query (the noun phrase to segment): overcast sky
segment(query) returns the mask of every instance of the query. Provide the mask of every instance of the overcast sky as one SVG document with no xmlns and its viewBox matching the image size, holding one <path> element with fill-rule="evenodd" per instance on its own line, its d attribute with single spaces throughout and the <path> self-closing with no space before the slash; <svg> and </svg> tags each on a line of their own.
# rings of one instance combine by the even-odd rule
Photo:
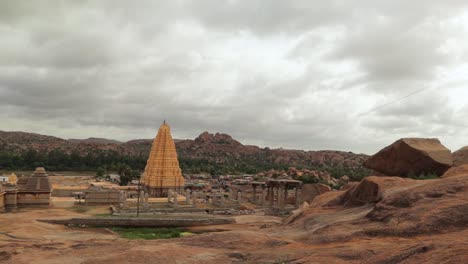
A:
<svg viewBox="0 0 468 264">
<path fill-rule="evenodd" d="M 456 150 L 468 143 L 468 0 L 318 1 L 264 1 L 179 0 L 157 1 L 30 1 L 2 0 L 0 4 L 0 130 L 33 132 L 67 138 L 103 137 L 120 140 L 153 137 L 164 119 L 168 119 L 174 138 L 194 138 L 203 131 L 228 133 L 245 144 L 312 150 L 327 149 L 346 150 L 371 154 L 402 137 L 438 137 L 449 149 Z"/>
</svg>

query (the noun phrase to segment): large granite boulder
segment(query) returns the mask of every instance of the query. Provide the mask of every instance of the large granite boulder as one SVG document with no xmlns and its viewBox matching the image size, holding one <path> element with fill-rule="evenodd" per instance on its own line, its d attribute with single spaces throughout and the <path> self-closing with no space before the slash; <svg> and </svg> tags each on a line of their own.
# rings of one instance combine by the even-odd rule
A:
<svg viewBox="0 0 468 264">
<path fill-rule="evenodd" d="M 359 183 L 355 183 L 349 188 L 339 196 L 329 202 L 327 205 L 330 206 L 344 205 L 348 207 L 361 206 L 366 204 L 375 203 L 379 202 L 385 195 L 394 191 L 400 188 L 404 188 L 411 185 L 416 184 L 418 181 L 412 179 L 408 179 L 399 177 L 374 176 L 370 176 L 363 179 Z"/>
<path fill-rule="evenodd" d="M 320 183 L 314 183 L 312 184 L 306 184 L 302 185 L 301 190 L 301 200 L 302 202 L 306 202 L 310 204 L 315 197 L 331 190 L 332 189 L 328 186 Z"/>
<path fill-rule="evenodd" d="M 412 175 L 417 176 L 424 174 L 434 173 L 439 176 L 445 173 L 453 164 L 450 150 L 443 146 L 438 139 L 410 138 L 403 138 L 388 146 L 377 153 L 364 162 L 364 167 L 371 169 L 381 174 L 391 176 L 398 176 L 407 177 Z"/>
<path fill-rule="evenodd" d="M 442 175 L 441 178 L 446 178 L 455 176 L 464 175 L 468 176 L 468 164 L 462 164 L 464 165 L 456 166 L 455 166 L 451 168 Z"/>
<path fill-rule="evenodd" d="M 454 166 L 460 166 L 466 164 L 468 164 L 468 146 L 466 146 L 456 151 L 452 154 L 453 158 L 453 162 Z"/>
</svg>

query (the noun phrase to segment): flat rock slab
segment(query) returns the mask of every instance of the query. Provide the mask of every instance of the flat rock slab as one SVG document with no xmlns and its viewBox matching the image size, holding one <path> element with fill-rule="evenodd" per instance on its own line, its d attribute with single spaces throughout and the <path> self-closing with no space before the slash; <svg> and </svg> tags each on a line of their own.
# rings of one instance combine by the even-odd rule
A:
<svg viewBox="0 0 468 264">
<path fill-rule="evenodd" d="M 99 218 L 81 218 L 61 219 L 39 220 L 38 221 L 55 224 L 61 224 L 69 226 L 82 226 L 105 227 L 177 227 L 186 227 L 197 226 L 216 225 L 231 224 L 236 222 L 233 218 L 219 217 L 190 217 L 188 216 L 183 218 L 179 217 L 168 217 L 146 218 L 123 218 L 119 217 Z"/>
</svg>

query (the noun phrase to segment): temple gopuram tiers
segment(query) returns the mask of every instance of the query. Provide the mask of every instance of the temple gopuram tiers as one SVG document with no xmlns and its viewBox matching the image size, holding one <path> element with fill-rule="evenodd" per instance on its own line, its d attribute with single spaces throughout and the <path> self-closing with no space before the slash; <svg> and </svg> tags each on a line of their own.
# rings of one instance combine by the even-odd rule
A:
<svg viewBox="0 0 468 264">
<path fill-rule="evenodd" d="M 164 121 L 160 128 L 156 137 L 153 142 L 145 170 L 142 179 L 143 187 L 150 197 L 167 197 L 169 190 L 172 190 L 181 193 L 184 187 L 184 179 L 179 164 L 175 144 L 172 138 L 169 125 Z"/>
</svg>

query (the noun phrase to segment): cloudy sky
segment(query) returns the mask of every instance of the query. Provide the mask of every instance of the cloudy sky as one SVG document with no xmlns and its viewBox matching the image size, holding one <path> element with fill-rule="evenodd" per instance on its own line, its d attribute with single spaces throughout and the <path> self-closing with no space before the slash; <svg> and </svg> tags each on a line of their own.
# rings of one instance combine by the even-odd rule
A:
<svg viewBox="0 0 468 264">
<path fill-rule="evenodd" d="M 437 137 L 453 151 L 468 143 L 468 1 L 462 0 L 326 1 L 237 0 L 99 1 L 30 1 L 2 0 L 0 4 L 0 130 L 33 132 L 68 138 L 102 137 L 123 140 L 153 137 L 164 119 L 169 120 L 174 138 L 194 138 L 203 131 L 228 133 L 245 144 L 313 150 L 324 149 L 347 150 L 371 154 L 401 137 Z"/>
</svg>

